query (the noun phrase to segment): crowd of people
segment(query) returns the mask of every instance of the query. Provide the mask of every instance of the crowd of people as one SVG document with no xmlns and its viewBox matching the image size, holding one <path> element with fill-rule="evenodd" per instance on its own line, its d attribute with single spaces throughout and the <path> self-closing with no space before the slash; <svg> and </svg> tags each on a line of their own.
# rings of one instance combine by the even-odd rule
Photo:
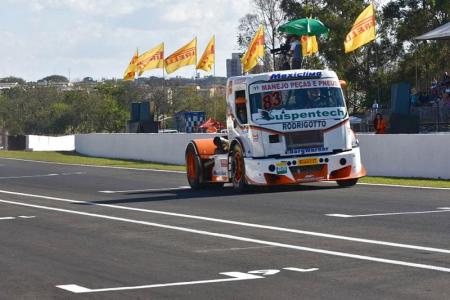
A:
<svg viewBox="0 0 450 300">
<path fill-rule="evenodd" d="M 411 89 L 411 105 L 416 107 L 421 106 L 438 106 L 444 109 L 450 109 L 450 77 L 446 71 L 443 76 L 441 82 L 435 79 L 432 83 L 428 93 L 426 94 L 420 93 L 414 88 Z"/>
</svg>

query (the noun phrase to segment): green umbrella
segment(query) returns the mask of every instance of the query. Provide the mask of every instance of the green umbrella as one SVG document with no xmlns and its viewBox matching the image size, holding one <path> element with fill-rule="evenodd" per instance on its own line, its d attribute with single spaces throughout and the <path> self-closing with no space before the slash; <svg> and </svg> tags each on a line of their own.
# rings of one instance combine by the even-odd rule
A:
<svg viewBox="0 0 450 300">
<path fill-rule="evenodd" d="M 318 36 L 322 35 L 326 38 L 328 38 L 328 34 L 329 30 L 321 21 L 317 19 L 307 18 L 300 19 L 294 20 L 280 26 L 279 31 L 300 36 L 306 35 L 311 36 Z"/>
</svg>

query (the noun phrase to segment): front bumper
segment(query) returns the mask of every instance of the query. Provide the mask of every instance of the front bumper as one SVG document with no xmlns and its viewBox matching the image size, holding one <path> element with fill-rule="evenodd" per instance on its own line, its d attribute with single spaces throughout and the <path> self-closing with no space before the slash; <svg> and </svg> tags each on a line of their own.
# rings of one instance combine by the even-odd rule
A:
<svg viewBox="0 0 450 300">
<path fill-rule="evenodd" d="M 347 180 L 362 177 L 366 175 L 366 169 L 362 166 L 359 148 L 353 148 L 352 150 L 335 154 L 317 155 L 305 157 L 300 156 L 296 157 L 271 159 L 262 159 L 244 158 L 247 183 L 253 185 L 272 185 L 297 184 L 307 182 Z"/>
</svg>

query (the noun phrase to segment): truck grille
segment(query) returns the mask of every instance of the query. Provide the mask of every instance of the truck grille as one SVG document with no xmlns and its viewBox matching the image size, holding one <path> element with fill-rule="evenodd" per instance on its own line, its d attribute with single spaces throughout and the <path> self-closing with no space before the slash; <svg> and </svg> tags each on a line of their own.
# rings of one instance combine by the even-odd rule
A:
<svg viewBox="0 0 450 300">
<path fill-rule="evenodd" d="M 319 130 L 312 130 L 308 131 L 302 131 L 287 133 L 285 136 L 287 150 L 302 148 L 323 147 L 324 143 L 323 131 Z"/>
</svg>

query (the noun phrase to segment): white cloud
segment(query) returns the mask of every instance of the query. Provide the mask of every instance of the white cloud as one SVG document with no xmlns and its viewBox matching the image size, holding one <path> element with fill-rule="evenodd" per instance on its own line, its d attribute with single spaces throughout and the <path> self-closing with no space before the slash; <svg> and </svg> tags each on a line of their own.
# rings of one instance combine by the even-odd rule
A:
<svg viewBox="0 0 450 300">
<path fill-rule="evenodd" d="M 69 68 L 74 79 L 89 76 L 96 78 L 121 76 L 136 47 L 139 47 L 141 53 L 161 42 L 165 42 L 167 56 L 197 35 L 199 56 L 212 35 L 216 34 L 216 75 L 225 76 L 225 60 L 230 57 L 236 44 L 236 30 L 239 18 L 248 13 L 250 0 L 197 0 L 190 2 L 179 0 L 165 1 L 161 0 L 96 0 L 3 0 L 7 2 L 0 13 L 0 37 L 3 41 L 0 50 L 0 78 L 11 75 L 22 77 L 28 80 L 36 80 L 55 73 L 67 76 Z M 194 75 L 193 67 L 187 67 L 173 75 L 190 76 Z M 162 70 L 156 70 L 143 75 L 160 75 Z"/>
</svg>

